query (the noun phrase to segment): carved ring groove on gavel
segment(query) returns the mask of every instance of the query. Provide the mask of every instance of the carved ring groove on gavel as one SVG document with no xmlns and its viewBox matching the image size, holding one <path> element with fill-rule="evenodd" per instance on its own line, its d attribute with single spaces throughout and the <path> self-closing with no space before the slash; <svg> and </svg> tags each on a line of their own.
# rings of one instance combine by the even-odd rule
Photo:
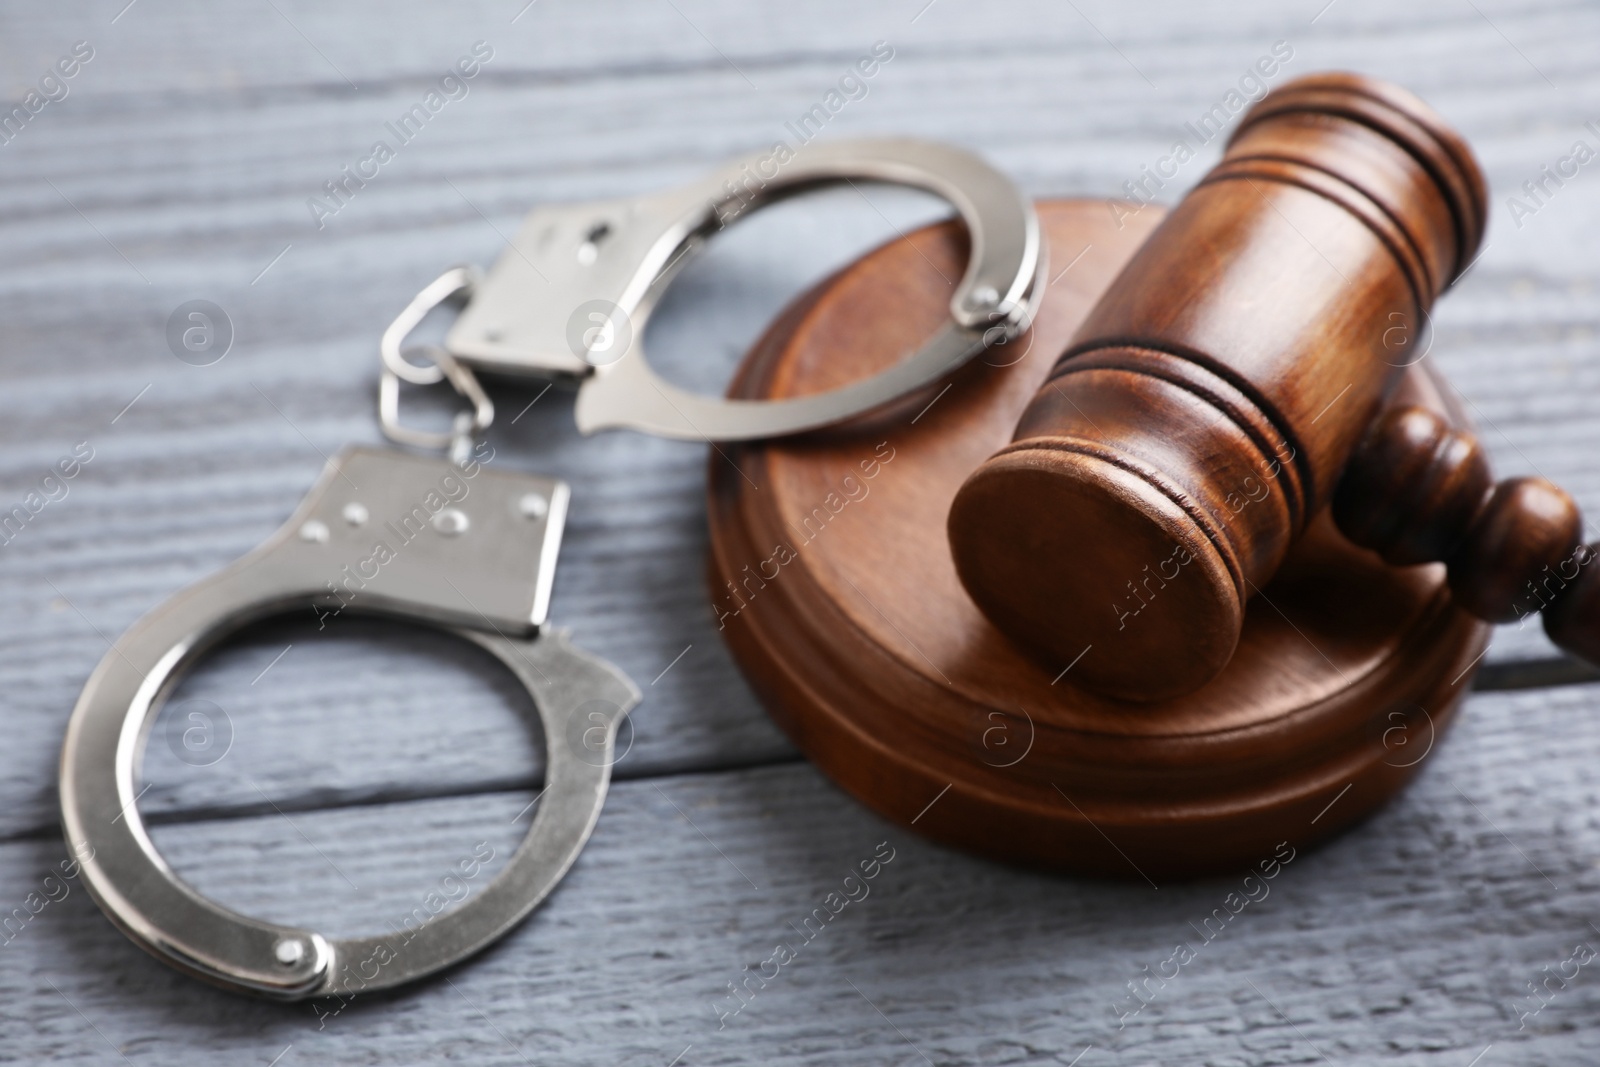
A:
<svg viewBox="0 0 1600 1067">
<path fill-rule="evenodd" d="M 1095 306 L 1022 416 L 1012 442 L 972 472 L 951 505 L 947 530 L 960 579 L 980 609 L 1011 638 L 1072 669 L 1072 682 L 1106 695 L 1137 701 L 1173 697 L 1200 687 L 1225 667 L 1239 639 L 1246 601 L 1266 584 L 1310 519 L 1328 504 L 1344 536 L 1398 566 L 1444 560 L 1455 603 L 1481 618 L 1504 622 L 1539 611 L 1554 642 L 1592 661 L 1600 661 L 1600 588 L 1572 498 L 1542 478 L 1517 478 L 1494 486 L 1478 443 L 1433 411 L 1388 405 L 1405 367 L 1416 360 L 1433 300 L 1476 258 L 1486 220 L 1486 184 L 1468 147 L 1431 109 L 1403 89 L 1349 74 L 1303 78 L 1269 94 L 1241 119 L 1222 160 L 1164 220 Z"/>
</svg>

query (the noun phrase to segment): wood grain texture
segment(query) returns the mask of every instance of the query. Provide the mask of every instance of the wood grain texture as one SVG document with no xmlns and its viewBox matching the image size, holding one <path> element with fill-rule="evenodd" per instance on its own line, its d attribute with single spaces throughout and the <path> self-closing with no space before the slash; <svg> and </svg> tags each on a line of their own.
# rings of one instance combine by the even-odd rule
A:
<svg viewBox="0 0 1600 1067">
<path fill-rule="evenodd" d="M 1586 969 L 1519 1031 L 1526 986 L 1596 936 L 1590 928 L 1600 835 L 1591 804 L 1600 788 L 1600 737 L 1569 731 L 1600 697 L 1592 685 L 1536 694 L 1477 694 L 1415 787 L 1365 825 L 1322 849 L 1302 851 L 1207 943 L 1196 929 L 1244 885 L 1238 877 L 1150 886 L 1045 877 L 959 856 L 888 826 L 840 794 L 806 764 L 617 785 L 589 848 L 546 906 L 502 944 L 436 981 L 350 1005 L 321 1028 L 313 1006 L 249 1002 L 183 978 L 132 947 L 74 886 L 0 949 L 0 1014 L 8 1038 L 3 1055 L 21 1062 L 122 1063 L 204 1062 L 309 1063 L 425 1062 L 623 1064 L 696 1064 L 909 1064 L 1065 1064 L 1093 1045 L 1080 1064 L 1374 1062 L 1461 1067 L 1492 1043 L 1501 1062 L 1557 1064 L 1595 1056 L 1600 989 Z M 479 840 L 504 848 L 526 792 L 475 797 L 161 827 L 158 840 L 183 875 L 237 907 L 349 929 L 371 929 L 374 916 L 406 913 Z M 0 901 L 19 904 L 62 851 L 55 841 L 0 845 Z M 795 930 L 885 840 L 896 857 L 807 944 Z M 770 957 L 781 940 L 798 956 L 718 1030 L 728 985 Z M 1156 970 L 1182 941 L 1197 957 L 1119 1030 L 1118 1017 L 1134 1004 L 1126 984 Z M 396 855 L 395 823 L 406 826 L 404 854 Z"/>
<path fill-rule="evenodd" d="M 1339 528 L 1356 543 L 1378 552 L 1388 563 L 1404 566 L 1447 559 L 1467 535 L 1494 482 L 1478 438 L 1465 429 L 1454 428 L 1435 414 L 1414 406 L 1397 405 L 1376 419 L 1340 477 L 1331 509 Z"/>
<path fill-rule="evenodd" d="M 1600 16 L 1586 4 L 1377 3 L 1298 4 L 1025 2 L 908 4 L 538 3 L 423 5 L 200 4 L 112 3 L 20 6 L 0 12 L 0 98 L 15 102 L 75 40 L 92 40 L 97 57 L 0 157 L 0 492 L 7 509 L 79 440 L 97 447 L 91 465 L 0 554 L 0 681 L 6 730 L 0 764 L 0 878 L 14 907 L 55 856 L 53 788 L 60 734 L 78 688 L 111 637 L 149 607 L 257 544 L 290 512 L 332 449 L 375 436 L 376 334 L 413 291 L 454 261 L 489 263 L 533 203 L 650 190 L 779 137 L 877 39 L 893 42 L 897 58 L 831 123 L 827 136 L 899 133 L 948 139 L 982 152 L 1035 195 L 1116 195 L 1278 38 L 1294 43 L 1293 72 L 1355 68 L 1407 84 L 1452 118 L 1478 151 L 1494 191 L 1487 251 L 1440 311 L 1433 353 L 1464 396 L 1498 475 L 1543 474 L 1600 515 L 1600 359 L 1595 352 L 1600 180 L 1588 166 L 1518 228 L 1505 199 L 1571 149 L 1600 100 L 1592 47 Z M 536 1062 L 669 1063 L 775 1059 L 818 1064 L 916 1057 L 840 977 L 848 976 L 935 1060 L 1039 1063 L 1094 1063 L 1315 1061 L 1299 1035 L 1234 976 L 1249 975 L 1334 1062 L 1468 1063 L 1492 1039 L 1509 1060 L 1567 1062 L 1593 1054 L 1594 993 L 1581 981 L 1518 1037 L 1505 1003 L 1580 938 L 1591 895 L 1592 688 L 1476 696 L 1451 744 L 1470 803 L 1433 776 L 1377 821 L 1309 860 L 1298 898 L 1283 889 L 1186 993 L 1142 1015 L 1114 1051 L 1102 1003 L 1226 892 L 1210 882 L 1157 915 L 1117 888 L 1033 877 L 920 847 L 919 900 L 820 956 L 855 970 L 806 973 L 734 1022 L 762 1022 L 718 1047 L 705 1000 L 764 953 L 775 928 L 804 915 L 880 826 L 800 766 L 661 782 L 741 867 L 746 859 L 694 805 L 750 806 L 739 840 L 772 841 L 766 874 L 796 889 L 769 912 L 749 910 L 704 839 L 661 814 L 623 826 L 638 782 L 620 784 L 589 853 L 550 909 L 499 952 L 451 977 Z M 442 646 L 411 670 L 393 650 L 356 638 L 315 653 L 292 632 L 265 631 L 228 653 L 193 691 L 229 708 L 240 748 L 213 769 L 165 766 L 146 801 L 172 821 L 212 812 L 268 811 L 257 785 L 303 829 L 372 846 L 373 867 L 432 836 L 447 862 L 458 839 L 412 805 L 309 810 L 413 796 L 479 812 L 479 792 L 538 775 L 497 680 Z M 703 449 L 620 434 L 580 441 L 570 427 L 570 399 L 554 390 L 494 440 L 506 464 L 568 476 L 576 492 L 552 616 L 646 688 L 632 760 L 675 773 L 794 758 L 717 645 L 703 586 Z M 316 1046 L 308 1018 L 218 995 L 142 957 L 76 892 L 0 965 L 0 1058 L 96 1063 L 240 1062 L 317 1062 L 522 1061 L 458 993 L 440 982 L 363 1009 Z M 711 392 L 789 293 L 861 249 L 924 217 L 870 191 L 831 199 L 820 218 L 788 207 L 733 231 L 685 274 L 652 323 L 651 344 L 673 373 Z M 478 38 L 497 50 L 475 85 L 321 231 L 304 205 Z M 264 874 L 299 838 L 276 815 L 278 840 L 245 836 L 241 819 L 207 824 L 245 851 L 209 888 L 265 909 L 283 890 Z M 223 304 L 238 330 L 233 352 L 208 369 L 178 364 L 162 336 L 169 312 L 193 297 Z M 1519 687 L 1578 677 L 1533 626 L 1500 629 L 1483 675 Z M 1173 203 L 1216 155 L 1194 159 L 1160 196 Z M 1559 891 L 1524 866 L 1491 821 L 1551 875 Z M 497 391 L 505 422 L 538 394 Z M 307 869 L 294 874 L 306 895 L 340 882 Z"/>
<path fill-rule="evenodd" d="M 1592 664 L 1600 647 L 1600 623 L 1593 618 L 1592 577 L 1583 571 L 1595 561 L 1595 547 L 1581 544 L 1582 518 L 1570 494 L 1540 477 L 1513 478 L 1494 485 L 1477 439 L 1437 414 L 1415 406 L 1396 405 L 1374 422 L 1342 476 L 1331 511 L 1337 525 L 1354 543 L 1372 549 L 1392 563 L 1446 562 L 1453 602 L 1481 618 L 1516 622 L 1545 611 L 1544 629 L 1557 646 Z"/>
<path fill-rule="evenodd" d="M 1517 230 L 1503 198 L 1582 131 L 1580 100 L 1591 74 L 1571 30 L 1593 16 L 1559 4 L 1494 21 L 1570 93 L 1553 93 L 1477 14 L 1448 7 L 1382 12 L 1345 0 L 1314 26 L 1271 9 L 1197 5 L 1147 18 L 1085 8 L 1093 22 L 1152 67 L 1153 90 L 1076 16 L 1021 4 L 997 21 L 956 4 L 911 23 L 841 5 L 726 15 L 712 40 L 762 88 L 754 91 L 669 7 L 622 16 L 620 8 L 534 8 L 517 23 L 491 5 L 383 17 L 283 8 L 365 90 L 356 92 L 270 7 L 216 20 L 198 5 L 123 16 L 29 10 L 5 38 L 16 93 L 74 40 L 100 33 L 99 56 L 3 155 L 0 302 L 7 324 L 0 480 L 15 500 L 77 440 L 91 440 L 99 460 L 0 557 L 0 589 L 17 609 L 1 621 L 0 666 L 12 712 L 9 756 L 0 766 L 2 832 L 36 832 L 53 821 L 49 783 L 65 714 L 104 642 L 161 599 L 258 543 L 291 509 L 329 451 L 350 440 L 373 440 L 374 336 L 407 296 L 452 260 L 489 261 L 533 202 L 652 189 L 775 136 L 837 78 L 840 65 L 877 37 L 897 41 L 897 58 L 837 120 L 837 133 L 907 132 L 953 139 L 985 152 L 1033 192 L 1115 193 L 1278 36 L 1296 42 L 1295 66 L 1352 66 L 1404 80 L 1458 122 L 1498 185 L 1488 251 L 1440 314 L 1435 352 L 1469 402 L 1500 474 L 1539 473 L 1572 490 L 1591 514 L 1600 506 L 1600 476 L 1585 459 L 1600 410 L 1600 368 L 1584 339 L 1596 329 L 1584 221 L 1600 218 L 1600 187 L 1575 181 Z M 510 462 L 571 477 L 578 488 L 553 617 L 645 682 L 692 642 L 696 647 L 654 688 L 637 721 L 660 736 L 724 746 L 719 762 L 786 751 L 710 640 L 701 581 L 700 448 L 617 434 L 580 442 L 564 398 L 553 392 L 501 436 Z M 651 326 L 654 349 L 675 367 L 726 369 L 786 295 L 838 257 L 894 231 L 850 193 L 821 221 L 793 211 L 691 268 Z M 476 86 L 320 232 L 304 202 L 423 92 L 438 68 L 480 35 L 499 49 Z M 414 760 L 429 710 L 401 700 L 389 712 L 416 732 L 346 731 L 339 715 L 319 715 L 321 746 L 371 751 L 372 768 L 329 793 L 323 767 L 286 760 L 261 788 L 291 806 L 433 788 Z M 170 310 L 194 296 L 219 301 L 236 321 L 236 350 L 213 368 L 188 368 L 170 357 L 162 332 Z M 463 742 L 458 781 L 498 782 L 528 769 L 500 757 L 490 728 Z M 1501 631 L 1489 664 L 1554 656 L 1536 626 Z M 260 794 L 244 786 L 234 795 L 172 796 L 169 811 L 260 804 Z M 315 680 L 263 711 L 291 735 Z M 498 396 L 512 416 L 537 394 L 511 391 Z M 1207 161 L 1195 159 L 1178 180 L 1197 180 Z M 1000 24 L 1032 24 L 1024 41 Z M 704 29 L 708 12 L 684 9 Z"/>
<path fill-rule="evenodd" d="M 1080 646 L 1054 657 L 1007 638 L 967 594 L 955 543 L 942 520 L 974 485 L 969 473 L 1009 440 L 1023 409 L 1034 410 L 1057 353 L 1115 283 L 1155 212 L 1119 231 L 1100 200 L 1044 200 L 1035 203 L 1047 256 L 1057 262 L 1091 249 L 1042 299 L 1029 333 L 906 401 L 849 427 L 780 441 L 731 445 L 708 466 L 709 582 L 722 636 L 774 718 L 809 758 L 851 794 L 899 825 L 916 826 L 929 797 L 939 796 L 943 819 L 918 831 L 991 858 L 1068 871 L 1161 879 L 1240 868 L 1317 815 L 1330 781 L 1351 791 L 1338 812 L 1319 821 L 1317 835 L 1333 835 L 1393 795 L 1420 767 L 1416 747 L 1404 748 L 1421 708 L 1444 730 L 1485 647 L 1488 628 L 1451 606 L 1442 567 L 1397 570 L 1347 544 L 1321 514 L 1248 609 L 1231 662 L 1208 685 L 1164 701 L 1129 702 L 1078 683 L 1099 650 Z M 963 232 L 948 224 L 919 229 L 851 264 L 780 317 L 741 364 L 730 395 L 746 398 L 804 395 L 831 387 L 846 374 L 873 372 L 944 318 L 949 284 L 965 255 Z M 1182 593 L 1189 561 L 1168 540 L 1122 572 L 1156 608 Z M 1429 370 L 1408 369 L 1398 393 L 1450 414 Z M 1140 666 L 1155 676 L 1197 639 L 1193 622 Z M 1128 607 L 1128 634 L 1146 624 L 1142 607 Z M 1102 607 L 1085 597 L 1065 602 L 1082 615 Z M 1267 508 L 1265 491 L 1234 507 Z M 1045 582 L 1023 565 L 1018 582 Z M 1027 507 L 1001 498 L 990 510 Z"/>
<path fill-rule="evenodd" d="M 1470 149 L 1437 113 L 1401 87 L 1346 72 L 1320 72 L 1290 80 L 1239 116 L 1222 161 L 1175 207 L 1121 269 L 1065 345 L 1004 447 L 969 474 L 949 509 L 948 536 L 963 586 L 998 629 L 1053 661 L 1084 654 L 1077 682 L 1105 696 L 1138 702 L 1183 697 L 1217 676 L 1233 657 L 1248 600 L 1274 576 L 1294 541 L 1329 500 L 1345 463 L 1409 365 L 1435 298 L 1477 256 L 1486 219 L 1484 179 Z M 1135 192 L 1141 205 L 1176 162 L 1169 155 Z M 1182 564 L 1156 576 L 1161 595 L 1143 574 L 1171 554 Z M 1279 47 L 1252 80 L 1278 71 L 1288 48 Z M 1185 130 L 1197 142 L 1216 120 Z"/>
<path fill-rule="evenodd" d="M 1474 613 L 1497 622 L 1515 621 L 1526 614 L 1534 583 L 1573 558 L 1581 542 L 1581 517 L 1566 491 L 1539 477 L 1509 479 L 1496 486 L 1485 505 L 1482 515 L 1450 561 L 1452 590 L 1458 603 Z"/>
</svg>

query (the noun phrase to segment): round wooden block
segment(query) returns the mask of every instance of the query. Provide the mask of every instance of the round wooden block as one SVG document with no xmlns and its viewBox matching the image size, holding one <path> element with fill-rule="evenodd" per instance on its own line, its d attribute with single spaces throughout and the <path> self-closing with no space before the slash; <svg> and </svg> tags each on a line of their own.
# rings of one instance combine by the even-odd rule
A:
<svg viewBox="0 0 1600 1067">
<path fill-rule="evenodd" d="M 1451 605 L 1440 564 L 1396 569 L 1342 539 L 1325 514 L 1314 522 L 1276 578 L 1250 601 L 1237 654 L 1220 675 L 1197 692 L 1162 703 L 1124 705 L 1073 687 L 1072 662 L 1036 662 L 993 628 L 964 593 L 944 534 L 950 501 L 968 473 L 1010 439 L 1020 413 L 1092 304 L 1158 219 L 1153 206 L 1119 222 L 1106 201 L 1054 201 L 1038 204 L 1052 279 L 1031 333 L 991 351 L 922 393 L 842 428 L 774 442 L 720 447 L 709 459 L 710 587 L 722 634 L 772 716 L 804 752 L 843 788 L 882 815 L 931 838 L 1004 861 L 1146 880 L 1240 868 L 1271 857 L 1280 841 L 1299 846 L 1334 833 L 1371 812 L 1407 782 L 1450 722 L 1489 629 Z M 954 222 L 926 228 L 879 248 L 820 284 L 785 310 L 747 356 L 729 390 L 732 397 L 787 397 L 819 392 L 876 371 L 909 351 L 941 323 L 966 257 L 966 232 Z M 1435 407 L 1459 421 L 1428 372 L 1413 368 L 1398 398 Z"/>
</svg>

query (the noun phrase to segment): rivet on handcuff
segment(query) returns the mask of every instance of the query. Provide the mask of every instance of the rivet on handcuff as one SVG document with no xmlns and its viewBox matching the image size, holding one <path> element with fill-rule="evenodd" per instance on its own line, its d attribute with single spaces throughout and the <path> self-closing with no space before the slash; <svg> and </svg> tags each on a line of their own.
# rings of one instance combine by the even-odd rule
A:
<svg viewBox="0 0 1600 1067">
<path fill-rule="evenodd" d="M 840 422 L 927 385 L 989 346 L 1021 333 L 1037 307 L 1045 265 L 1032 206 L 1004 176 L 962 149 L 911 140 L 871 140 L 813 146 L 756 191 L 744 180 L 751 160 L 739 160 L 691 185 L 653 196 L 534 209 L 486 279 L 465 266 L 447 271 L 418 294 L 382 335 L 379 404 L 382 431 L 397 444 L 447 452 L 444 459 L 350 446 L 333 459 L 286 524 L 243 559 L 167 600 L 122 635 L 93 671 L 70 718 L 62 751 L 60 795 L 64 833 L 93 898 L 133 941 L 174 967 L 228 988 L 288 1000 L 389 988 L 447 967 L 505 935 L 537 906 L 572 865 L 595 824 L 607 790 L 617 728 L 641 693 L 618 668 L 574 646 L 545 621 L 570 490 L 558 480 L 489 468 L 475 458 L 474 444 L 493 421 L 494 408 L 473 370 L 579 380 L 576 418 L 582 432 L 622 426 L 673 438 L 717 441 L 781 436 Z M 310 606 L 323 618 L 349 609 L 432 625 L 471 641 L 497 657 L 530 693 L 546 739 L 545 789 L 527 836 L 503 869 L 474 897 L 407 933 L 343 939 L 250 918 L 213 903 L 175 876 L 150 841 L 136 803 L 144 745 L 165 697 L 210 648 L 253 621 Z M 684 392 L 655 376 L 641 353 L 644 324 L 657 300 L 692 252 L 731 217 L 811 187 L 854 179 L 916 186 L 948 199 L 967 225 L 972 253 L 940 332 L 887 371 L 825 394 L 778 401 L 723 400 Z M 470 403 L 447 434 L 410 428 L 400 419 L 400 386 L 447 382 Z M 450 301 L 466 303 L 442 346 L 402 347 L 429 310 Z"/>
</svg>

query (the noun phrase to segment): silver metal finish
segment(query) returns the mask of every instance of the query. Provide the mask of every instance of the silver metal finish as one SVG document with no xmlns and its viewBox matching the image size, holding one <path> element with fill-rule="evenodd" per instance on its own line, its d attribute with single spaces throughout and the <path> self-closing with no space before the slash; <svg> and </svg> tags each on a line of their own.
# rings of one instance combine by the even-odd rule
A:
<svg viewBox="0 0 1600 1067">
<path fill-rule="evenodd" d="M 471 297 L 476 286 L 481 283 L 481 272 L 470 266 L 450 268 L 418 293 L 386 329 L 380 339 L 380 355 L 386 369 L 411 384 L 430 385 L 442 380 L 443 372 L 438 365 L 417 365 L 407 360 L 402 353 L 402 345 L 409 334 L 436 307 L 452 301 L 464 304 Z"/>
<path fill-rule="evenodd" d="M 379 343 L 383 367 L 380 379 L 379 402 L 380 425 L 385 435 L 397 443 L 424 448 L 449 450 L 454 461 L 464 463 L 472 442 L 487 430 L 494 418 L 494 406 L 474 374 L 445 348 L 430 345 L 409 350 L 428 358 L 428 364 L 416 364 L 407 359 L 402 346 L 407 336 L 433 309 L 447 302 L 470 300 L 481 274 L 473 267 L 458 267 L 449 269 L 418 293 L 383 333 Z M 403 425 L 399 411 L 400 381 L 427 386 L 447 379 L 458 394 L 472 402 L 471 415 L 458 416 L 451 434 L 419 430 Z"/>
<path fill-rule="evenodd" d="M 842 421 L 932 382 L 991 344 L 1009 339 L 1027 328 L 1043 291 L 1044 257 L 1033 206 L 1006 177 L 971 153 L 946 145 L 907 139 L 880 139 L 807 145 L 780 164 L 771 154 L 740 159 L 693 184 L 652 196 L 537 208 L 532 212 L 452 327 L 444 344 L 458 360 L 485 371 L 582 380 L 575 414 L 581 432 L 628 427 L 668 437 L 701 440 L 736 440 L 786 435 Z M 754 209 L 820 185 L 850 181 L 875 181 L 915 186 L 945 198 L 955 207 L 970 233 L 971 257 L 950 301 L 951 320 L 933 338 L 885 372 L 824 394 L 776 401 L 725 400 L 686 392 L 659 378 L 646 361 L 641 340 L 649 313 L 675 274 L 712 233 Z"/>
<path fill-rule="evenodd" d="M 71 717 L 62 753 L 60 794 L 64 832 L 90 892 L 114 923 L 145 949 L 178 968 L 227 987 L 284 1000 L 391 987 L 440 969 L 481 949 L 513 927 L 539 903 L 571 865 L 596 821 L 606 792 L 616 727 L 641 694 L 620 670 L 570 645 L 560 632 L 541 633 L 569 494 L 561 481 L 369 449 L 351 449 L 336 457 L 290 520 L 266 543 L 226 569 L 173 597 L 123 634 L 93 672 Z M 180 675 L 210 646 L 253 619 L 299 607 L 313 607 L 324 622 L 345 610 L 381 613 L 437 625 L 476 643 L 499 659 L 528 690 L 542 723 L 548 760 L 545 789 L 527 837 L 498 876 L 454 910 L 368 938 L 339 939 L 241 916 L 210 901 L 176 878 L 153 847 L 137 810 L 137 772 L 155 712 Z M 525 503 L 534 495 L 546 504 L 536 512 Z"/>
</svg>

